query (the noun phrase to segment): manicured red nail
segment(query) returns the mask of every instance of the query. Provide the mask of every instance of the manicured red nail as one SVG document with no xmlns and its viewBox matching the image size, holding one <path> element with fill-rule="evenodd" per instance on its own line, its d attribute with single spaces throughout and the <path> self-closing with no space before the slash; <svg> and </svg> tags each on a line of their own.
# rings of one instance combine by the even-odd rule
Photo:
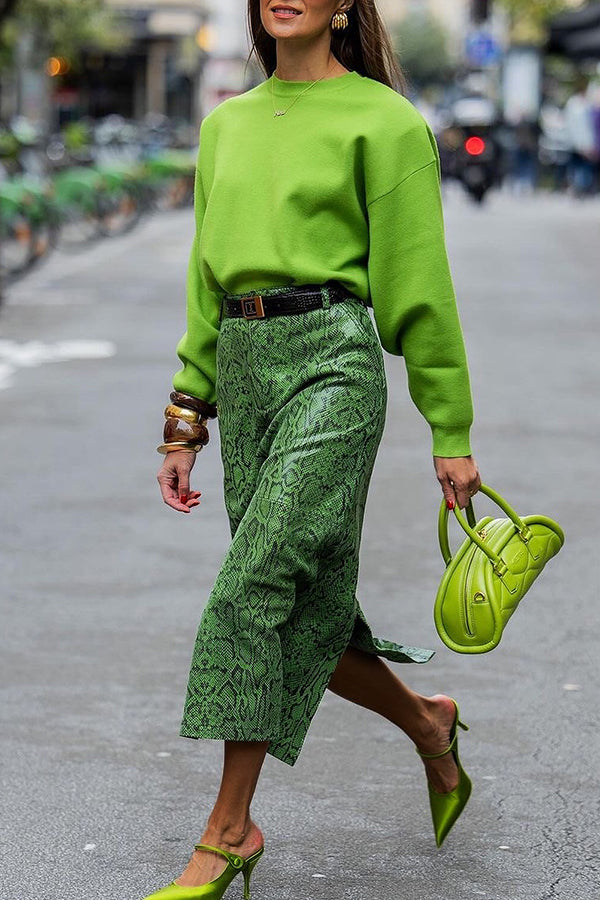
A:
<svg viewBox="0 0 600 900">
<path fill-rule="evenodd" d="M 447 502 L 447 507 L 449 510 L 453 510 L 455 506 L 455 501 L 451 499 L 448 499 Z"/>
<path fill-rule="evenodd" d="M 185 504 L 186 502 L 187 504 L 188 497 L 187 493 L 180 496 L 180 502 Z"/>
</svg>

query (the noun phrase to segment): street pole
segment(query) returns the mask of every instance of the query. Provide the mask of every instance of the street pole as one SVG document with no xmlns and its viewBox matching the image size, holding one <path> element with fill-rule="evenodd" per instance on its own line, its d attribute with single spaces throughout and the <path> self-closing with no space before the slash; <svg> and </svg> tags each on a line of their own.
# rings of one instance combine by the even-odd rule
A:
<svg viewBox="0 0 600 900">
<path fill-rule="evenodd" d="M 4 297 L 4 283 L 2 263 L 2 233 L 0 228 L 0 306 L 2 305 Z"/>
<path fill-rule="evenodd" d="M 471 21 L 475 24 L 481 24 L 488 21 L 491 15 L 492 0 L 471 0 Z"/>
</svg>

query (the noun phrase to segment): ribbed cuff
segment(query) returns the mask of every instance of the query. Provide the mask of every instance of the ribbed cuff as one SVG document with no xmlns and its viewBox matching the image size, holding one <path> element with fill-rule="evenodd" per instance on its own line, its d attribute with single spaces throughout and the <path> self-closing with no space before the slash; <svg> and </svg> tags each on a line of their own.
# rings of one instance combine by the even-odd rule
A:
<svg viewBox="0 0 600 900">
<path fill-rule="evenodd" d="M 462 457 L 471 455 L 470 437 L 470 426 L 446 427 L 448 426 L 432 426 L 433 445 L 432 452 L 434 456 L 451 458 Z"/>
<path fill-rule="evenodd" d="M 175 391 L 181 392 L 198 399 L 209 405 L 216 405 L 216 389 L 214 381 L 206 374 L 190 363 L 186 362 L 181 370 L 175 373 L 172 379 L 172 385 Z"/>
</svg>

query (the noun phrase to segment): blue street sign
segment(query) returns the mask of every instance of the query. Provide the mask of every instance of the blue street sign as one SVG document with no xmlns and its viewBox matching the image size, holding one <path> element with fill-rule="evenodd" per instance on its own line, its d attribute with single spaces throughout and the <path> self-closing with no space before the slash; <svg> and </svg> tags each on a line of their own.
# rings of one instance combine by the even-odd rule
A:
<svg viewBox="0 0 600 900">
<path fill-rule="evenodd" d="M 466 42 L 466 56 L 469 63 L 476 66 L 485 66 L 494 64 L 500 59 L 501 53 L 501 49 L 498 43 L 491 33 L 484 31 L 477 31 L 468 35 Z"/>
</svg>

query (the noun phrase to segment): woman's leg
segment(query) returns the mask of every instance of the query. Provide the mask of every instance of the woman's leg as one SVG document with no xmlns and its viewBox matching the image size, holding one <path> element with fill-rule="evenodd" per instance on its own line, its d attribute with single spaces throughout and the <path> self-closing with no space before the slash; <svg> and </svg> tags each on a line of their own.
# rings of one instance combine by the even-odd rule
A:
<svg viewBox="0 0 600 900">
<path fill-rule="evenodd" d="M 262 832 L 250 817 L 250 807 L 269 742 L 226 741 L 224 745 L 224 761 L 222 779 L 217 799 L 199 843 L 203 843 L 222 848 L 247 858 L 264 844 Z M 195 850 L 185 870 L 175 883 L 186 886 L 198 886 L 216 878 L 226 868 L 227 862 L 219 855 L 205 851 Z"/>
<path fill-rule="evenodd" d="M 381 658 L 349 646 L 343 655 L 329 683 L 329 689 L 345 699 L 378 713 L 402 729 L 421 751 L 427 753 L 442 752 L 449 744 L 449 735 L 455 716 L 455 706 L 445 694 L 425 697 L 414 692 L 397 677 Z M 458 772 L 453 755 L 449 754 L 436 760 L 423 760 L 429 780 L 438 792 L 451 791 L 458 784 Z"/>
</svg>

